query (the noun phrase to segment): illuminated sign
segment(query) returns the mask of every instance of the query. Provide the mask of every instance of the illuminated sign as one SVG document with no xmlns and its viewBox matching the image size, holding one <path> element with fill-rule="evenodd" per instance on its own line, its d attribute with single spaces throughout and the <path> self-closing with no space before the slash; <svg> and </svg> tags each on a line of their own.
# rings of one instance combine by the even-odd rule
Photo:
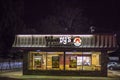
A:
<svg viewBox="0 0 120 80">
<path fill-rule="evenodd" d="M 60 43 L 65 45 L 70 43 L 71 41 L 74 45 L 75 46 L 80 46 L 82 41 L 79 37 L 75 37 L 72 42 L 72 38 L 69 36 L 62 36 L 58 39 L 60 39 Z"/>
<path fill-rule="evenodd" d="M 76 46 L 77 47 L 81 46 L 82 42 L 81 38 L 78 36 L 61 36 L 49 37 L 50 36 L 46 37 L 47 46 L 56 47 L 54 46 L 58 47 L 57 46 L 61 47 L 59 46 L 65 46 L 63 47 L 67 46 L 72 47 Z"/>
<path fill-rule="evenodd" d="M 13 46 L 14 47 L 61 47 L 66 48 L 64 47 L 73 48 L 88 48 L 92 47 L 97 48 L 113 48 L 117 47 L 116 44 L 116 37 L 113 35 L 17 35 L 15 38 L 15 40 Z M 39 53 L 39 50 L 38 51 Z"/>
<path fill-rule="evenodd" d="M 76 39 L 75 37 L 73 41 L 75 46 L 80 46 L 82 41 L 81 40 L 78 36 Z"/>
<path fill-rule="evenodd" d="M 71 43 L 71 37 L 69 36 L 63 36 L 58 39 L 60 39 L 60 43 L 65 44 L 69 43 L 70 41 Z"/>
</svg>

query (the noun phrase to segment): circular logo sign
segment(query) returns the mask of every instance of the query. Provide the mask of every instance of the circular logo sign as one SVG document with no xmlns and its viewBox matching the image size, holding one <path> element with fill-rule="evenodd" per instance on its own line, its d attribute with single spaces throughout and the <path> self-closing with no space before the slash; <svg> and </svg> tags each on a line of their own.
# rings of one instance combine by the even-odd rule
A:
<svg viewBox="0 0 120 80">
<path fill-rule="evenodd" d="M 75 46 L 80 46 L 82 41 L 78 36 L 76 39 L 75 37 L 73 41 Z"/>
</svg>

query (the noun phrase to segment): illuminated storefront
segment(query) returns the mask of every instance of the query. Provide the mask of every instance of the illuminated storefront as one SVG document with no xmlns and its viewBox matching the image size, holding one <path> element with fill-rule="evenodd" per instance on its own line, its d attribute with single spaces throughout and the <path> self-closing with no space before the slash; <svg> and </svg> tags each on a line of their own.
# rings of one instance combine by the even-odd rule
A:
<svg viewBox="0 0 120 80">
<path fill-rule="evenodd" d="M 21 49 L 24 50 L 24 57 L 23 74 L 30 74 L 49 75 L 69 75 L 93 76 L 107 76 L 107 64 L 108 56 L 107 51 L 110 51 L 116 49 L 116 35 L 110 34 L 96 34 L 94 35 L 91 34 L 87 35 L 16 35 L 15 42 L 14 40 L 13 48 L 21 50 Z"/>
<path fill-rule="evenodd" d="M 65 61 L 65 66 L 65 70 L 88 70 L 90 71 L 101 70 L 100 57 L 101 53 L 99 52 L 66 52 L 65 55 L 64 54 L 64 52 L 30 52 L 29 55 L 29 69 L 32 70 L 64 70 L 64 61 Z M 64 60 L 64 55 L 65 56 L 65 59 L 66 60 Z"/>
</svg>

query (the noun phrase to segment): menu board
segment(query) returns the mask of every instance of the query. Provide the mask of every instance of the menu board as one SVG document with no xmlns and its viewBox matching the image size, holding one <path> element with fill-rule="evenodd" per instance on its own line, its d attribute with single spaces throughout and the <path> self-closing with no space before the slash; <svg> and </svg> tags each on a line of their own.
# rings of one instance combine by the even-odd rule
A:
<svg viewBox="0 0 120 80">
<path fill-rule="evenodd" d="M 77 65 L 82 65 L 82 56 L 80 57 L 81 56 L 77 56 Z"/>
<path fill-rule="evenodd" d="M 41 68 L 42 66 L 42 56 L 34 56 L 34 67 L 37 68 Z"/>
<path fill-rule="evenodd" d="M 52 68 L 59 68 L 59 56 L 52 56 Z"/>
<path fill-rule="evenodd" d="M 90 66 L 91 64 L 91 58 L 88 56 L 83 56 L 83 65 L 86 66 Z"/>
<path fill-rule="evenodd" d="M 69 67 L 72 68 L 76 68 L 77 66 L 77 57 L 75 56 L 71 56 L 70 58 L 70 62 Z"/>
</svg>

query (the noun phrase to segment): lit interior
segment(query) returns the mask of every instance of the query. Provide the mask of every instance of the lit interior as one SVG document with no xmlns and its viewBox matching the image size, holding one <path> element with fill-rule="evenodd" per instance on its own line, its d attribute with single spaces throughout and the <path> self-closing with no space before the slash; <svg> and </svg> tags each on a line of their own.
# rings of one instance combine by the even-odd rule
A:
<svg viewBox="0 0 120 80">
<path fill-rule="evenodd" d="M 64 56 L 64 52 L 30 52 L 29 55 L 29 69 L 32 70 L 38 70 L 36 69 L 41 70 L 83 70 L 96 71 L 94 70 L 100 71 L 101 69 L 101 61 L 100 63 L 101 59 L 100 61 L 101 58 L 100 57 L 101 53 L 99 52 L 65 52 L 65 54 Z M 64 59 L 65 56 L 65 60 Z M 65 61 L 65 65 L 64 64 Z"/>
</svg>

